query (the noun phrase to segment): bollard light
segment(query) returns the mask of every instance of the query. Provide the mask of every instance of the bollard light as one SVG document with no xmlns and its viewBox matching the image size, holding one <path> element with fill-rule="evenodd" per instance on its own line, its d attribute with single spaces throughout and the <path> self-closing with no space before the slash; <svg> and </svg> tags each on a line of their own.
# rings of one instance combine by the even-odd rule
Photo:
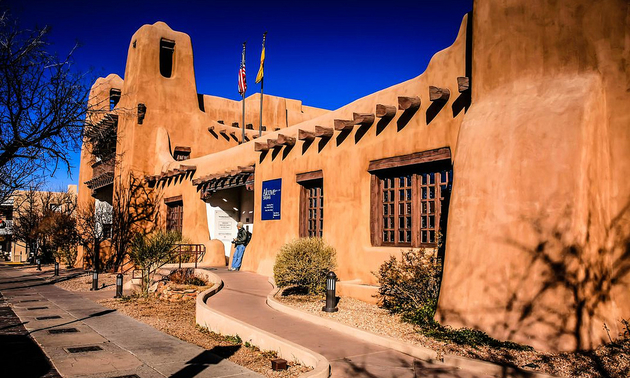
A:
<svg viewBox="0 0 630 378">
<path fill-rule="evenodd" d="M 115 298 L 121 298 L 123 295 L 123 275 L 122 273 L 118 273 L 116 277 L 116 291 Z"/>
<path fill-rule="evenodd" d="M 335 312 L 339 310 L 336 306 L 336 285 L 337 277 L 335 273 L 331 271 L 328 274 L 326 280 L 326 305 L 322 309 L 323 311 L 328 312 Z"/>
<path fill-rule="evenodd" d="M 59 263 L 57 262 L 55 262 L 54 267 L 54 276 L 59 276 Z"/>
<path fill-rule="evenodd" d="M 36 260 L 37 266 L 37 270 L 40 271 L 42 270 L 41 265 L 41 260 L 39 259 Z"/>
<path fill-rule="evenodd" d="M 98 290 L 98 272 L 95 270 L 94 269 L 92 276 L 92 288 L 89 290 L 94 291 Z"/>
</svg>

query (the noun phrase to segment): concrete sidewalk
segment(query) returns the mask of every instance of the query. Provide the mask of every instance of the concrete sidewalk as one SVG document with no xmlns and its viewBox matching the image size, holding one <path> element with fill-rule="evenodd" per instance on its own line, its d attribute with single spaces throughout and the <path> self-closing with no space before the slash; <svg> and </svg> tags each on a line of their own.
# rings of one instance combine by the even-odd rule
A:
<svg viewBox="0 0 630 378">
<path fill-rule="evenodd" d="M 0 266 L 0 291 L 20 319 L 22 324 L 43 350 L 63 377 L 117 377 L 135 374 L 141 378 L 183 377 L 223 377 L 252 378 L 261 376 L 249 370 L 223 359 L 208 351 L 165 334 L 147 325 L 93 302 L 82 295 L 61 289 L 38 277 L 7 266 Z M 5 364 L 23 364 L 25 359 L 6 361 L 0 356 Z"/>
<path fill-rule="evenodd" d="M 222 267 L 210 270 L 223 280 L 224 288 L 206 302 L 211 308 L 263 330 L 305 347 L 326 357 L 331 365 L 332 377 L 337 378 L 353 377 L 380 378 L 414 378 L 418 377 L 445 378 L 485 378 L 490 376 L 466 371 L 442 365 L 428 363 L 391 349 L 372 344 L 327 328 L 300 319 L 277 311 L 267 306 L 266 297 L 272 289 L 267 277 L 247 272 L 231 272 Z"/>
</svg>

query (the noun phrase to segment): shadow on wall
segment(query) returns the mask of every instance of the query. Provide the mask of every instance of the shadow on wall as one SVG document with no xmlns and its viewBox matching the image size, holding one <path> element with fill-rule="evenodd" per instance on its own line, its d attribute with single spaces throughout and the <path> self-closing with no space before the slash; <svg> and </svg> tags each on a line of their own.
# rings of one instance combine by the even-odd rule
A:
<svg viewBox="0 0 630 378">
<path fill-rule="evenodd" d="M 509 268 L 509 282 L 486 288 L 484 300 L 487 305 L 479 308 L 479 312 L 504 314 L 502 319 L 494 318 L 493 323 L 480 325 L 473 324 L 455 310 L 443 309 L 438 310 L 447 318 L 459 321 L 463 324 L 487 331 L 496 337 L 522 342 L 526 340 L 544 340 L 551 349 L 565 349 L 586 350 L 618 338 L 623 327 L 621 320 L 630 316 L 619 312 L 626 310 L 623 302 L 630 279 L 630 203 L 604 227 L 595 225 L 593 211 L 589 211 L 582 237 L 576 237 L 571 224 L 575 213 L 567 208 L 557 222 L 550 222 L 546 216 L 537 216 L 521 220 L 533 237 L 529 242 L 522 242 L 525 232 L 519 233 L 519 238 L 506 237 L 498 241 L 508 246 L 505 253 L 520 253 L 520 260 Z M 604 376 L 608 376 L 604 363 L 594 352 L 583 352 Z"/>
</svg>

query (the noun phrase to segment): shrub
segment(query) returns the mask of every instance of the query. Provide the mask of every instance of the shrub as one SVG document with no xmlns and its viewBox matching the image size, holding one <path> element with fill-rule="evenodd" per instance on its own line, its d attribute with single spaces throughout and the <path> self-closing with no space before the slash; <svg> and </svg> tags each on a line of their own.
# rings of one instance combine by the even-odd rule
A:
<svg viewBox="0 0 630 378">
<path fill-rule="evenodd" d="M 441 276 L 441 263 L 431 255 L 427 254 L 425 249 L 403 251 L 400 261 L 393 256 L 381 265 L 376 275 L 380 285 L 378 296 L 380 306 L 395 314 L 400 314 L 405 321 L 422 326 L 434 324 L 433 316 L 436 310 L 439 291 L 439 284 Z"/>
<path fill-rule="evenodd" d="M 137 234 L 132 241 L 129 256 L 135 265 L 140 267 L 144 272 L 143 289 L 143 293 L 148 294 L 149 283 L 152 281 L 153 270 L 165 263 L 170 259 L 170 252 L 174 245 L 181 240 L 181 234 L 177 232 L 171 231 L 165 232 L 161 230 L 149 236 Z"/>
<path fill-rule="evenodd" d="M 322 293 L 325 291 L 325 283 L 327 274 L 336 268 L 336 253 L 335 249 L 325 244 L 322 238 L 314 238 L 309 237 L 295 240 L 284 245 L 277 256 L 274 266 L 274 279 L 279 288 L 294 286 L 303 288 L 311 294 Z"/>
<path fill-rule="evenodd" d="M 179 284 L 191 285 L 200 286 L 204 286 L 208 284 L 205 281 L 199 278 L 194 275 L 194 269 L 188 268 L 183 269 L 179 269 L 174 272 L 170 274 L 169 279 L 172 282 Z"/>
<path fill-rule="evenodd" d="M 66 264 L 66 268 L 73 268 L 76 263 L 78 251 L 77 250 L 77 246 L 73 245 L 71 246 L 67 246 L 63 248 L 61 248 L 60 253 L 60 257 L 64 260 Z"/>
</svg>

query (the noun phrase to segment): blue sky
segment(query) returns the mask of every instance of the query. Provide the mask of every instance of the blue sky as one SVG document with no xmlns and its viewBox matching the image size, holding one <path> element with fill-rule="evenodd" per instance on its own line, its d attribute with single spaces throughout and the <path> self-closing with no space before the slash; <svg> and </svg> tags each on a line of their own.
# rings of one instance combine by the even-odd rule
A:
<svg viewBox="0 0 630 378">
<path fill-rule="evenodd" d="M 78 42 L 80 46 L 75 55 L 77 69 L 90 71 L 94 79 L 114 72 L 124 78 L 127 49 L 132 35 L 142 25 L 164 20 L 172 29 L 190 34 L 193 45 L 198 92 L 238 100 L 237 78 L 242 42 L 247 41 L 248 95 L 260 91 L 260 85 L 254 83 L 259 61 L 263 31 L 268 31 L 265 70 L 265 93 L 285 97 L 299 99 L 306 105 L 330 109 L 336 109 L 356 99 L 421 74 L 434 53 L 450 45 L 456 36 L 463 16 L 472 9 L 472 0 L 412 1 L 257 1 L 141 1 L 115 2 L 12 0 L 2 2 L 18 20 L 22 28 L 47 25 L 52 26 L 50 50 L 66 54 Z M 64 169 L 48 180 L 48 188 L 55 189 L 78 183 L 79 152 L 71 153 L 72 168 L 70 178 Z"/>
</svg>

